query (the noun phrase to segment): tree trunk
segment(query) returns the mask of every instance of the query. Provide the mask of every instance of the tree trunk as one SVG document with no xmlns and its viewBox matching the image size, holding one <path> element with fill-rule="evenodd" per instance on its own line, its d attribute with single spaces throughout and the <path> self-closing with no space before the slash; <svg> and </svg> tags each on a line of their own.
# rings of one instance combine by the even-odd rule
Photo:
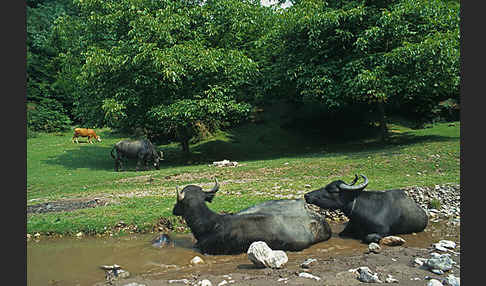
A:
<svg viewBox="0 0 486 286">
<path fill-rule="evenodd" d="M 378 109 L 379 117 L 380 137 L 380 141 L 383 142 L 387 141 L 389 135 L 388 133 L 388 129 L 386 125 L 386 117 L 385 112 L 384 103 L 380 101 L 377 105 Z"/>
<path fill-rule="evenodd" d="M 181 142 L 182 150 L 185 154 L 189 154 L 190 153 L 189 146 L 189 139 L 182 139 Z"/>
</svg>

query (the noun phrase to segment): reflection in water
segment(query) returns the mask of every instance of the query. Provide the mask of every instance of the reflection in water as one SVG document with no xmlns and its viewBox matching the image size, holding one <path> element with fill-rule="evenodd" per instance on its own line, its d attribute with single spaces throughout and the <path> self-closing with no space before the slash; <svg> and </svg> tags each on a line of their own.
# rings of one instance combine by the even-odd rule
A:
<svg viewBox="0 0 486 286">
<path fill-rule="evenodd" d="M 194 256 L 200 255 L 206 263 L 197 269 L 203 269 L 205 273 L 211 273 L 216 275 L 229 273 L 237 271 L 251 273 L 255 271 L 248 259 L 246 253 L 238 255 L 202 255 L 191 248 L 193 244 L 191 235 L 170 235 L 174 240 L 175 247 L 158 248 L 152 246 L 150 242 L 156 234 L 139 234 L 118 238 L 86 238 L 80 239 L 72 238 L 50 239 L 27 243 L 27 285 L 90 285 L 104 281 L 104 272 L 98 266 L 117 264 L 134 275 L 163 279 L 179 279 L 194 271 L 189 262 Z M 338 255 L 347 255 L 363 253 L 367 250 L 367 245 L 355 239 L 342 239 L 337 234 L 345 227 L 341 225 L 332 225 L 333 235 L 328 241 L 316 244 L 307 249 L 297 252 L 286 252 L 289 258 L 289 268 L 294 264 L 299 264 L 309 257 L 318 257 L 322 259 Z M 443 238 L 460 242 L 459 226 L 449 226 L 444 222 L 429 225 L 424 232 L 416 234 L 399 235 L 407 241 L 406 247 L 427 247 Z"/>
</svg>

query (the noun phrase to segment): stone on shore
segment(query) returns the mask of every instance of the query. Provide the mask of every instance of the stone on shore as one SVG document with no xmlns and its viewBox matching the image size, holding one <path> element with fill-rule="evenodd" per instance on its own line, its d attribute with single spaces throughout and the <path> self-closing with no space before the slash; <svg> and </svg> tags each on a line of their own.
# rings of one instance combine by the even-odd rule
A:
<svg viewBox="0 0 486 286">
<path fill-rule="evenodd" d="M 265 242 L 261 241 L 257 241 L 252 243 L 248 249 L 247 254 L 250 260 L 256 265 L 260 267 L 274 268 L 276 269 L 281 268 L 288 262 L 288 258 L 285 252 L 281 250 L 272 250 Z"/>
</svg>

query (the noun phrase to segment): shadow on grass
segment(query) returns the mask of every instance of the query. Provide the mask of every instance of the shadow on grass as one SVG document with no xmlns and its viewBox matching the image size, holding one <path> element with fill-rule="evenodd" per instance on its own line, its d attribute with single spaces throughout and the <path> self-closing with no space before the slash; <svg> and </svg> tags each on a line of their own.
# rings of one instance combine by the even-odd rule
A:
<svg viewBox="0 0 486 286">
<path fill-rule="evenodd" d="M 347 130 L 350 135 L 346 138 L 335 136 L 331 137 L 321 132 L 305 130 L 291 131 L 282 129 L 274 130 L 264 129 L 258 130 L 257 126 L 247 126 L 245 131 L 237 130 L 226 133 L 224 139 L 211 140 L 192 145 L 190 154 L 184 154 L 179 145 L 160 145 L 156 148 L 164 152 L 164 159 L 161 164 L 161 169 L 198 164 L 210 164 L 214 161 L 220 161 L 226 159 L 233 161 L 266 160 L 282 158 L 300 157 L 304 158 L 320 156 L 332 156 L 338 153 L 353 158 L 368 156 L 370 152 L 399 152 L 402 148 L 414 144 L 429 142 L 457 141 L 457 137 L 434 135 L 418 135 L 411 132 L 391 133 L 388 142 L 380 142 L 371 129 L 369 133 L 360 129 L 359 133 Z M 114 160 L 110 154 L 112 146 L 105 146 L 80 142 L 76 147 L 59 155 L 47 158 L 45 162 L 49 164 L 61 165 L 68 169 L 88 168 L 95 170 L 114 170 Z M 135 172 L 136 160 L 131 159 L 123 163 L 123 172 Z M 116 138 L 119 134 L 110 135 L 108 131 L 104 137 Z"/>
</svg>

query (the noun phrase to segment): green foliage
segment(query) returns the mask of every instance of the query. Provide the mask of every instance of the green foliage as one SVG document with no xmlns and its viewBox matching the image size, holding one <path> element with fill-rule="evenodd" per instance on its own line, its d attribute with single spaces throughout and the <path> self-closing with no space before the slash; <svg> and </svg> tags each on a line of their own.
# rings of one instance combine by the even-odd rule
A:
<svg viewBox="0 0 486 286">
<path fill-rule="evenodd" d="M 38 104 L 34 105 L 27 109 L 27 120 L 28 136 L 32 136 L 32 131 L 53 132 L 66 130 L 70 128 L 71 121 L 67 115 L 58 101 L 49 99 L 44 99 Z"/>
<path fill-rule="evenodd" d="M 281 16 L 285 19 L 280 26 L 280 32 L 272 36 L 284 42 L 272 55 L 277 59 L 273 65 L 273 71 L 276 76 L 270 88 L 274 94 L 284 94 L 296 102 L 317 101 L 325 104 L 336 111 L 340 111 L 344 106 L 362 102 L 372 104 L 380 102 L 387 103 L 388 109 L 394 112 L 407 109 L 407 115 L 422 120 L 430 120 L 432 110 L 439 102 L 449 98 L 459 99 L 459 5 L 438 0 L 432 1 L 411 0 L 393 1 L 367 1 L 363 3 L 358 1 L 300 1 Z"/>
<path fill-rule="evenodd" d="M 105 125 L 129 130 L 144 126 L 150 134 L 163 134 L 181 142 L 186 141 L 195 136 L 195 125 L 202 123 L 211 128 L 217 128 L 228 122 L 233 123 L 240 122 L 248 113 L 248 104 L 241 101 L 250 98 L 247 93 L 258 74 L 258 65 L 235 45 L 232 40 L 221 40 L 219 44 L 209 40 L 215 37 L 225 38 L 227 34 L 233 34 L 234 30 L 220 30 L 221 22 L 207 20 L 220 17 L 224 10 L 215 3 L 202 6 L 191 2 L 155 1 L 104 1 L 89 0 L 78 2 L 81 13 L 79 19 L 65 17 L 59 23 L 59 34 L 69 47 L 73 35 L 86 49 L 64 54 L 63 61 L 69 77 L 65 77 L 67 83 L 74 91 L 76 117 L 83 123 L 95 126 Z M 248 7 L 254 7 L 248 3 L 244 3 Z M 77 56 L 83 60 L 77 61 Z"/>
</svg>

